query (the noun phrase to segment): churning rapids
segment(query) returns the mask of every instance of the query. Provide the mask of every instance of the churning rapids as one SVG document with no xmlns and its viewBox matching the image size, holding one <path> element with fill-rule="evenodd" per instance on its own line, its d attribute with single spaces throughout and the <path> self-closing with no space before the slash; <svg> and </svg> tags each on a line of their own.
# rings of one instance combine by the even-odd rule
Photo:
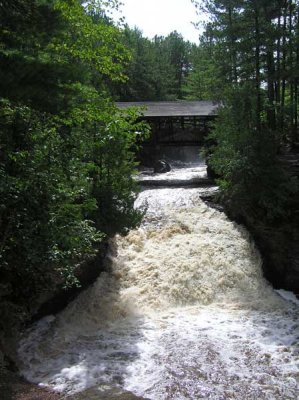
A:
<svg viewBox="0 0 299 400">
<path fill-rule="evenodd" d="M 283 292 L 275 292 L 262 276 L 260 256 L 245 229 L 232 222 L 222 213 L 206 205 L 200 198 L 200 191 L 213 189 L 164 187 L 158 188 L 149 187 L 141 192 L 136 203 L 137 207 L 148 205 L 142 226 L 125 237 L 116 237 L 111 243 L 106 272 L 102 273 L 95 284 L 84 292 L 59 315 L 44 318 L 24 334 L 19 350 L 23 374 L 29 380 L 62 392 L 71 394 L 92 387 L 102 392 L 112 387 L 120 387 L 148 399 L 158 400 L 171 399 L 179 400 L 188 399 L 257 399 L 297 399 L 299 374 L 298 319 L 299 313 L 298 300 Z M 204 174 L 204 168 L 195 166 L 164 174 L 163 179 L 193 178 Z"/>
</svg>

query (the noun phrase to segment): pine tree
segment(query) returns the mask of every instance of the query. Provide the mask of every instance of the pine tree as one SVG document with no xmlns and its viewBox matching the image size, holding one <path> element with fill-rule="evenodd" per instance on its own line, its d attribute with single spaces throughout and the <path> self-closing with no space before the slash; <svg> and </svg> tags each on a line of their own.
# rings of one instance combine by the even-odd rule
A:
<svg viewBox="0 0 299 400">
<path fill-rule="evenodd" d="M 208 42 L 211 55 L 210 61 L 211 65 L 206 74 L 204 69 L 205 57 L 199 58 L 189 78 L 189 93 L 193 74 L 198 76 L 198 82 L 208 82 L 211 67 L 214 72 L 213 82 L 218 83 L 221 89 L 215 92 L 211 90 L 205 95 L 221 99 L 224 105 L 212 135 L 213 143 L 218 143 L 210 160 L 216 171 L 223 177 L 222 186 L 224 195 L 231 206 L 240 208 L 245 215 L 253 215 L 257 218 L 275 219 L 286 214 L 287 205 L 296 189 L 294 182 L 285 174 L 280 165 L 278 154 L 286 143 L 292 146 L 296 142 L 298 135 L 297 116 L 298 110 L 297 97 L 298 71 L 295 67 L 297 60 L 296 34 L 298 21 L 296 12 L 298 6 L 294 0 L 220 0 L 208 0 L 203 2 L 205 8 L 210 14 L 210 20 L 207 24 L 200 48 L 204 51 Z M 197 95 L 192 87 L 192 95 Z M 208 88 L 213 88 L 211 83 Z"/>
</svg>

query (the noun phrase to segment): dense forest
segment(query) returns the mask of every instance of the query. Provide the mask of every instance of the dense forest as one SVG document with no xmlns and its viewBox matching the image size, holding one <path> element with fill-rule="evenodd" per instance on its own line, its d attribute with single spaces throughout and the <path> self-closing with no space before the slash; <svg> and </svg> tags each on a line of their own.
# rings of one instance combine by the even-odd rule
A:
<svg viewBox="0 0 299 400">
<path fill-rule="evenodd" d="M 298 192 L 298 180 L 282 166 L 281 155 L 299 144 L 298 109 L 299 61 L 299 6 L 296 0 L 216 0 L 192 1 L 199 13 L 208 13 L 209 19 L 198 45 L 185 41 L 179 33 L 173 32 L 165 37 L 156 36 L 151 40 L 144 37 L 139 29 L 115 24 L 107 15 L 107 7 L 118 8 L 116 1 L 42 0 L 0 0 L 1 24 L 0 49 L 0 125 L 0 310 L 1 314 L 0 331 L 7 333 L 30 313 L 33 300 L 57 283 L 68 286 L 77 284 L 75 269 L 96 256 L 104 239 L 118 232 L 123 234 L 140 223 L 142 214 L 132 209 L 138 188 L 134 179 L 136 140 L 148 136 L 148 127 L 138 120 L 139 110 L 120 113 L 113 101 L 184 100 L 216 100 L 222 104 L 219 116 L 207 141 L 209 162 L 218 178 L 223 203 L 249 218 L 273 224 L 292 218 Z"/>
<path fill-rule="evenodd" d="M 237 207 L 242 213 L 258 220 L 262 219 L 270 221 L 286 216 L 298 190 L 298 182 L 283 170 L 279 156 L 289 149 L 299 145 L 298 119 L 299 37 L 299 3 L 293 0 L 261 1 L 205 1 L 202 7 L 209 13 L 211 20 L 207 25 L 200 48 L 200 54 L 205 63 L 194 70 L 191 80 L 195 91 L 202 89 L 205 96 L 215 94 L 218 99 L 223 101 L 224 106 L 211 137 L 216 145 L 210 162 L 222 179 L 221 185 L 224 196 L 232 207 Z"/>
<path fill-rule="evenodd" d="M 1 64 L 0 87 L 1 96 L 0 165 L 0 252 L 1 264 L 0 309 L 1 315 L 0 330 L 10 333 L 10 329 L 31 312 L 36 298 L 58 283 L 67 286 L 78 284 L 75 274 L 76 268 L 95 256 L 104 238 L 117 232 L 123 233 L 140 222 L 141 214 L 132 209 L 137 189 L 133 177 L 135 165 L 134 154 L 136 131 L 146 134 L 148 128 L 135 120 L 138 114 L 134 111 L 121 115 L 110 98 L 106 81 L 117 82 L 125 79 L 124 71 L 130 57 L 130 51 L 124 46 L 120 30 L 113 25 L 105 13 L 104 4 L 96 2 L 85 9 L 78 0 L 18 0 L 14 1 L 1 1 L 1 39 L 0 52 Z"/>
</svg>

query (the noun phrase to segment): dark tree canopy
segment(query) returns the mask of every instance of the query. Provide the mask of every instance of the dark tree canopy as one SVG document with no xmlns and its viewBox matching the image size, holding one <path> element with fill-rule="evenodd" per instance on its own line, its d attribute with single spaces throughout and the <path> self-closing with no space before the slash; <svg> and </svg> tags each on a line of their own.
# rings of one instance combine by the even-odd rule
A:
<svg viewBox="0 0 299 400">
<path fill-rule="evenodd" d="M 189 42 L 184 40 L 182 36 L 175 31 L 164 37 L 155 36 L 152 41 L 143 37 L 142 33 L 138 28 L 132 29 L 126 27 L 124 31 L 125 39 L 124 43 L 132 52 L 132 58 L 126 70 L 127 81 L 120 85 L 115 86 L 113 92 L 115 99 L 121 101 L 125 101 L 174 100 L 183 98 L 183 86 L 191 68 L 191 56 L 193 45 Z"/>
<path fill-rule="evenodd" d="M 217 144 L 212 151 L 210 162 L 222 178 L 221 183 L 227 202 L 244 213 L 262 219 L 274 220 L 287 215 L 298 189 L 298 182 L 286 174 L 282 167 L 279 156 L 284 150 L 296 147 L 299 141 L 298 110 L 299 44 L 299 6 L 296 0 L 260 0 L 207 0 L 196 4 L 199 11 L 206 10 L 210 16 L 198 50 L 193 68 L 187 80 L 186 91 L 189 97 L 214 98 L 222 101 L 224 106 L 211 138 L 213 143 Z"/>
<path fill-rule="evenodd" d="M 137 113 L 132 111 L 121 116 L 109 97 L 106 81 L 116 82 L 124 80 L 124 70 L 129 57 L 129 50 L 122 43 L 122 32 L 105 17 L 105 9 L 100 9 L 102 2 L 97 2 L 97 9 L 83 7 L 79 0 L 18 0 L 0 2 L 1 27 L 0 46 L 0 277 L 0 308 L 2 317 L 0 330 L 9 330 L 14 317 L 23 318 L 33 300 L 52 286 L 58 284 L 67 286 L 77 284 L 75 269 L 97 255 L 100 243 L 106 236 L 119 232 L 123 233 L 140 222 L 141 214 L 133 209 L 137 188 L 133 176 L 135 167 L 134 154 L 136 131 L 142 132 L 146 130 L 142 124 L 136 122 Z"/>
</svg>

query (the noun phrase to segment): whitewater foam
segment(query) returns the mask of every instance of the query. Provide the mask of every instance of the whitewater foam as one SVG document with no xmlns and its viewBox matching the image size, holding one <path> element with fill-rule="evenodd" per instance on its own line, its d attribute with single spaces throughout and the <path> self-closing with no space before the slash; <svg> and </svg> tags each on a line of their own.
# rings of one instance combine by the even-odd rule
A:
<svg viewBox="0 0 299 400">
<path fill-rule="evenodd" d="M 116 237 L 111 243 L 106 272 L 102 273 L 96 283 L 84 292 L 59 315 L 41 320 L 27 332 L 20 344 L 20 355 L 23 365 L 22 371 L 28 380 L 68 393 L 73 393 L 97 385 L 117 385 L 152 400 L 179 399 L 298 399 L 298 325 L 298 306 L 286 300 L 272 289 L 262 276 L 260 256 L 246 229 L 228 220 L 224 214 L 201 202 L 198 189 L 162 189 L 143 190 L 137 201 L 137 207 L 147 204 L 148 209 L 142 226 L 125 237 Z"/>
</svg>

